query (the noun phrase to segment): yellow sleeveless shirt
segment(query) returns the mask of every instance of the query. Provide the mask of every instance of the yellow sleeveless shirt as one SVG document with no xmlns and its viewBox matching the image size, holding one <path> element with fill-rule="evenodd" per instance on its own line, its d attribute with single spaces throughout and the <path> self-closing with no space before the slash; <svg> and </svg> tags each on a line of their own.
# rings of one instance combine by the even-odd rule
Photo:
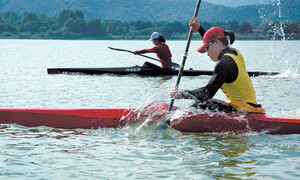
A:
<svg viewBox="0 0 300 180">
<path fill-rule="evenodd" d="M 237 54 L 237 56 L 227 53 L 223 55 L 225 56 L 229 56 L 234 60 L 237 65 L 238 69 L 238 74 L 237 78 L 234 82 L 230 83 L 224 83 L 221 88 L 223 92 L 224 92 L 226 96 L 226 100 L 225 102 L 229 104 L 239 111 L 246 112 L 250 112 L 265 113 L 265 110 L 262 108 L 256 108 L 248 104 L 248 103 L 257 104 L 255 92 L 253 86 L 253 85 L 246 69 L 246 68 L 243 56 L 241 55 L 239 51 L 236 50 Z"/>
</svg>

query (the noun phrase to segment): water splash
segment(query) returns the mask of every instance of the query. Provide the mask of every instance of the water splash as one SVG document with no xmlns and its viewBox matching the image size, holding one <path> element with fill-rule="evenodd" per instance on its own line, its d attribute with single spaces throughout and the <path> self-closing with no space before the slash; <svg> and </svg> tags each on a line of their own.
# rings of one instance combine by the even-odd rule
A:
<svg viewBox="0 0 300 180">
<path fill-rule="evenodd" d="M 279 24 L 275 24 L 274 29 L 273 28 L 274 32 L 274 33 L 272 37 L 272 40 L 276 40 L 278 35 L 282 40 L 283 41 L 285 41 L 286 40 L 285 35 L 283 23 L 283 18 L 281 8 L 282 8 L 281 5 L 281 1 L 279 0 L 277 2 L 273 2 L 272 5 L 278 8 L 278 17 L 277 22 L 278 20 Z M 273 12 L 277 13 L 276 10 Z"/>
<path fill-rule="evenodd" d="M 300 117 L 300 109 L 295 109 L 297 110 L 287 111 L 282 110 L 281 112 L 275 113 L 271 116 L 278 117 Z"/>
<path fill-rule="evenodd" d="M 271 37 L 271 40 L 276 40 L 280 39 L 283 41 L 287 40 L 286 39 L 284 29 L 284 18 L 282 14 L 282 5 L 280 0 L 270 3 L 271 6 L 273 7 L 274 11 L 269 15 L 266 14 L 266 9 L 264 4 L 262 0 L 260 0 L 260 8 L 258 11 L 260 19 L 262 22 L 262 24 L 266 25 L 271 28 L 268 33 Z"/>
<path fill-rule="evenodd" d="M 273 22 L 270 22 L 268 26 L 273 27 L 272 38 L 271 38 L 273 46 L 272 46 L 274 49 L 274 40 L 276 40 L 281 39 L 282 43 L 281 42 L 282 49 L 281 47 L 282 51 L 281 50 L 280 54 L 275 55 L 275 50 L 271 51 L 273 52 L 273 58 L 278 60 L 282 60 L 286 54 L 287 50 L 287 46 L 285 40 L 286 40 L 285 35 L 283 22 L 283 18 L 281 8 L 281 4 L 280 0 L 276 1 L 278 2 L 273 2 L 272 4 L 274 7 L 274 13 L 277 13 L 278 13 L 278 17 L 277 21 Z M 289 65 L 289 60 L 286 58 L 285 64 L 287 68 Z M 278 10 L 278 12 L 276 10 L 276 6 Z M 276 18 L 276 15 L 275 16 Z"/>
<path fill-rule="evenodd" d="M 171 139 L 179 135 L 181 133 L 171 128 L 164 128 L 163 130 L 155 128 L 166 121 L 164 119 L 170 119 L 168 112 L 167 114 L 168 107 L 164 99 L 161 98 L 162 93 L 157 93 L 149 97 L 142 106 L 137 108 L 128 116 L 123 116 L 121 121 L 126 121 L 127 125 L 123 128 L 127 128 L 128 136 L 135 136 L 149 138 L 153 139 L 154 138 Z"/>
<path fill-rule="evenodd" d="M 260 19 L 263 20 L 266 18 L 266 14 L 264 13 L 265 9 L 263 5 L 262 7 L 263 3 L 263 0 L 260 0 L 260 10 L 259 8 L 258 12 L 260 15 Z"/>
<path fill-rule="evenodd" d="M 297 59 L 298 57 L 297 62 L 295 68 L 295 74 L 298 74 L 298 68 L 300 68 L 300 51 L 298 51 L 298 54 Z"/>
<path fill-rule="evenodd" d="M 291 59 L 289 54 L 292 53 L 288 47 L 287 45 L 288 45 L 286 40 L 290 38 L 286 38 L 285 28 L 284 24 L 286 20 L 282 11 L 283 6 L 282 5 L 281 0 L 277 0 L 269 4 L 273 9 L 273 13 L 269 14 L 266 14 L 266 7 L 268 6 L 264 6 L 262 0 L 260 1 L 261 5 L 261 6 L 259 10 L 260 16 L 260 18 L 263 24 L 267 26 L 269 30 L 267 32 L 269 36 L 271 41 L 270 48 L 270 56 L 268 59 L 268 63 L 269 65 L 276 64 L 280 63 L 279 68 L 281 68 L 277 71 L 291 71 L 295 73 L 296 74 L 298 73 L 299 59 L 298 59 L 296 67 L 296 69 L 294 65 L 295 61 L 295 59 Z M 279 51 L 277 50 L 280 49 Z"/>
<path fill-rule="evenodd" d="M 300 75 L 298 74 L 297 73 L 297 67 L 295 70 L 289 69 L 286 70 L 275 76 L 273 77 L 276 78 L 283 78 L 292 79 L 296 79 L 300 78 Z"/>
</svg>

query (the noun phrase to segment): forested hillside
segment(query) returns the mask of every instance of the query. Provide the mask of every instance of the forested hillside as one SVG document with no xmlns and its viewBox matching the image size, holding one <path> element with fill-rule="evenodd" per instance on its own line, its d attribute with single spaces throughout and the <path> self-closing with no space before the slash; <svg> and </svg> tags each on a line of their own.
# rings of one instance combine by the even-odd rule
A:
<svg viewBox="0 0 300 180">
<path fill-rule="evenodd" d="M 51 16 L 44 14 L 38 14 L 34 12 L 26 12 L 22 14 L 22 16 L 12 11 L 8 11 L 0 13 L 0 38 L 15 38 L 60 39 L 148 39 L 150 34 L 155 31 L 159 32 L 169 39 L 186 39 L 188 29 L 188 21 L 183 23 L 178 21 L 174 21 L 170 22 L 166 21 L 148 21 L 132 20 L 128 21 L 112 20 L 101 20 L 98 18 L 85 19 L 84 13 L 80 10 L 63 9 L 61 12 L 55 15 Z M 247 22 L 239 23 L 236 21 L 228 21 L 224 22 L 214 21 L 200 21 L 206 30 L 214 25 L 226 29 L 233 30 L 237 35 L 237 39 L 276 39 L 280 38 L 295 39 L 300 39 L 300 21 L 293 21 L 295 22 L 272 21 L 256 25 L 252 25 Z"/>
<path fill-rule="evenodd" d="M 132 20 L 153 21 L 178 21 L 183 22 L 188 20 L 193 13 L 196 2 L 196 0 L 125 0 L 127 1 L 121 0 L 69 0 L 0 0 L 0 12 L 9 11 L 13 11 L 20 15 L 21 15 L 25 12 L 23 11 L 34 12 L 38 14 L 44 13 L 50 16 L 57 14 L 63 9 L 80 10 L 84 13 L 86 20 L 96 16 L 102 20 L 115 20 L 128 21 Z M 300 20 L 300 0 L 285 0 L 280 3 L 270 3 L 266 5 L 259 5 L 243 6 L 234 8 L 216 5 L 203 1 L 199 12 L 199 16 L 202 21 L 218 21 L 222 22 L 227 21 L 237 21 L 238 23 L 247 22 L 254 24 L 264 21 L 276 20 L 280 19 L 292 21 Z M 278 12 L 280 8 L 281 14 Z"/>
</svg>

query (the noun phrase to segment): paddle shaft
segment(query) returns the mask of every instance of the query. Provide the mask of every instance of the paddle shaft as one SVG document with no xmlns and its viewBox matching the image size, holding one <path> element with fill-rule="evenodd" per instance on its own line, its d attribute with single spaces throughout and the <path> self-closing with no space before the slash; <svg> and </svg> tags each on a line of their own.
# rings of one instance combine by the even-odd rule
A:
<svg viewBox="0 0 300 180">
<path fill-rule="evenodd" d="M 180 82 L 183 72 L 183 71 L 185 64 L 187 58 L 190 45 L 190 44 L 192 37 L 193 32 L 191 28 L 190 29 L 189 31 L 187 43 L 185 51 L 183 58 L 182 64 L 179 71 L 177 81 L 175 87 L 175 89 L 178 89 Z M 197 5 L 195 9 L 194 16 L 195 17 L 197 16 L 201 1 L 202 0 L 198 0 Z M 173 98 L 172 98 L 168 109 L 168 113 L 170 113 L 172 109 L 175 99 Z"/>
<path fill-rule="evenodd" d="M 108 46 L 108 48 L 113 49 L 111 50 L 123 51 L 128 52 L 134 54 L 134 52 L 129 50 L 123 49 L 113 48 Z M 154 58 L 144 55 L 140 54 L 136 54 L 147 58 L 157 61 L 161 62 L 159 61 L 161 60 Z"/>
<path fill-rule="evenodd" d="M 108 48 L 113 49 L 111 50 L 123 51 L 128 52 L 134 54 L 135 54 L 134 52 L 129 50 L 123 49 L 113 48 L 108 46 Z M 150 57 L 142 54 L 136 54 L 137 55 L 147 58 L 160 62 L 160 60 L 155 58 Z M 180 65 L 176 63 L 173 63 L 172 61 L 172 66 L 175 67 L 180 67 Z"/>
</svg>

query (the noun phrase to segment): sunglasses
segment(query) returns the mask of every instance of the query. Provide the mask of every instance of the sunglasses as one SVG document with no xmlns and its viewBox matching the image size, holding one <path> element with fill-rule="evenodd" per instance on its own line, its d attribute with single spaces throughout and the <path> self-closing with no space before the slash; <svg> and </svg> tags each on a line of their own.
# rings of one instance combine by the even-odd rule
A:
<svg viewBox="0 0 300 180">
<path fill-rule="evenodd" d="M 210 46 L 216 41 L 214 40 L 210 42 L 209 42 L 205 49 L 205 51 L 208 51 Z"/>
</svg>

